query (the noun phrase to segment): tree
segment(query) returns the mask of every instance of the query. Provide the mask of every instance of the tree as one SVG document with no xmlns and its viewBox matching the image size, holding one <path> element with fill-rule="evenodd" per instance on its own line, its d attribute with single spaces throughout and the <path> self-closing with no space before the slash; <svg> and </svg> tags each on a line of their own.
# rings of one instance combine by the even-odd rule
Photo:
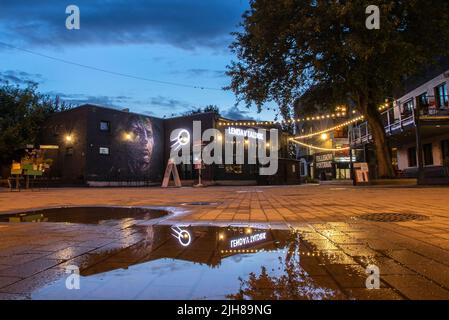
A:
<svg viewBox="0 0 449 320">
<path fill-rule="evenodd" d="M 266 101 L 274 101 L 279 105 L 283 116 L 289 116 L 291 104 L 312 86 L 328 87 L 325 97 L 334 96 L 338 101 L 343 98 L 353 102 L 368 121 L 376 151 L 379 177 L 390 177 L 394 175 L 391 160 L 391 155 L 378 107 L 388 97 L 399 88 L 404 79 L 415 74 L 441 56 L 449 55 L 449 8 L 445 0 L 355 0 L 351 1 L 337 0 L 251 0 L 250 9 L 243 14 L 242 31 L 234 33 L 235 40 L 231 47 L 238 60 L 231 63 L 226 73 L 233 78 L 229 87 L 237 96 L 239 102 L 244 101 L 247 105 L 256 104 L 260 111 Z M 364 10 L 370 5 L 377 5 L 380 10 L 380 30 L 368 30 L 365 23 L 368 17 Z"/>
<path fill-rule="evenodd" d="M 6 84 L 0 87 L 0 165 L 10 165 L 12 160 L 19 160 L 28 144 L 34 144 L 38 142 L 40 129 L 46 118 L 51 114 L 68 108 L 67 105 L 59 103 L 58 99 L 52 99 L 49 97 L 38 93 L 36 84 L 30 84 L 27 88 L 22 88 Z"/>
<path fill-rule="evenodd" d="M 198 114 L 203 113 L 213 112 L 218 115 L 220 115 L 220 113 L 219 108 L 215 105 L 208 105 L 203 108 L 200 108 L 194 109 L 184 113 L 183 115 L 186 116 Z"/>
</svg>

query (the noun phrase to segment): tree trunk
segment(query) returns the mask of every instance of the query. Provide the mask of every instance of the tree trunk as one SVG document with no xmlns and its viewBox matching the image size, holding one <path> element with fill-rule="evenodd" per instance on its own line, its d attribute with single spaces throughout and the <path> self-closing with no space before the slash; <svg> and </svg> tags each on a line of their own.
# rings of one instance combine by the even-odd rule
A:
<svg viewBox="0 0 449 320">
<path fill-rule="evenodd" d="M 373 143 L 375 147 L 377 162 L 378 176 L 381 178 L 393 178 L 395 175 L 392 162 L 392 154 L 387 139 L 384 126 L 382 122 L 378 111 L 376 105 L 370 105 L 367 101 L 362 98 L 359 98 L 359 106 L 363 114 L 368 122 L 369 128 L 373 139 Z"/>
</svg>

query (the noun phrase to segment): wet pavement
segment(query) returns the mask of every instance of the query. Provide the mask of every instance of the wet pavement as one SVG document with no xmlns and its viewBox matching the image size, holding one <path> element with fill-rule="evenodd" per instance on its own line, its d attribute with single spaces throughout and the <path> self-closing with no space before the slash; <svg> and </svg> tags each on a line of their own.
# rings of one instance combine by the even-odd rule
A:
<svg viewBox="0 0 449 320">
<path fill-rule="evenodd" d="M 33 210 L 25 212 L 10 214 L 6 214 L 0 215 L 0 222 L 58 222 L 70 223 L 93 224 L 103 224 L 108 222 L 125 221 L 130 219 L 137 220 L 149 220 L 162 217 L 168 214 L 168 211 L 163 209 L 158 209 L 138 207 L 114 207 L 68 207 Z"/>
<path fill-rule="evenodd" d="M 42 223 L 0 223 L 0 299 L 281 299 L 449 299 L 449 220 L 444 197 L 427 204 L 427 210 L 419 210 L 425 207 L 424 202 L 410 208 L 430 192 L 426 189 L 393 189 L 387 193 L 377 189 L 339 190 L 334 197 L 324 196 L 337 192 L 329 188 L 313 187 L 255 188 L 208 188 L 193 194 L 192 189 L 169 190 L 171 197 L 161 195 L 159 189 L 115 189 L 129 206 L 132 199 L 156 211 L 131 210 L 131 214 L 112 210 L 98 214 L 98 208 L 91 208 L 89 197 L 76 203 L 95 211 L 85 215 L 82 208 L 71 209 L 71 214 L 65 215 L 53 210 L 26 214 L 32 217 L 43 213 L 44 219 L 30 219 Z M 382 212 L 404 212 L 425 214 L 426 219 L 401 222 L 385 222 L 367 221 L 360 218 L 363 214 Z M 234 215 L 243 214 L 248 205 L 250 211 L 260 208 L 268 218 L 274 209 L 273 218 L 263 221 L 256 219 L 204 219 L 212 212 L 234 209 Z M 367 266 L 378 266 L 380 273 L 380 289 L 367 290 Z M 80 290 L 68 290 L 65 285 L 72 266 L 80 267 Z M 383 194 L 385 199 L 391 198 L 394 191 L 398 194 L 396 205 L 376 203 L 377 197 Z M 97 190 L 97 201 L 117 205 L 116 201 L 105 200 L 111 190 Z M 5 204 L 4 200 L 17 194 L 0 193 L 0 205 Z M 433 197 L 447 193 L 447 189 L 436 188 Z M 144 190 L 149 198 L 159 196 L 159 201 L 144 200 Z M 34 197 L 40 193 L 21 193 L 19 197 L 30 196 Z M 161 210 L 162 201 L 166 203 L 169 214 Z M 360 199 L 360 194 L 371 194 L 368 198 Z M 172 201 L 173 192 L 178 194 L 177 201 Z M 65 204 L 74 204 L 72 199 L 66 199 Z M 404 194 L 410 194 L 408 201 L 404 201 Z M 361 200 L 367 204 L 361 211 Z M 191 202 L 205 202 L 201 206 Z M 9 212 L 20 210 L 17 206 Z"/>
</svg>

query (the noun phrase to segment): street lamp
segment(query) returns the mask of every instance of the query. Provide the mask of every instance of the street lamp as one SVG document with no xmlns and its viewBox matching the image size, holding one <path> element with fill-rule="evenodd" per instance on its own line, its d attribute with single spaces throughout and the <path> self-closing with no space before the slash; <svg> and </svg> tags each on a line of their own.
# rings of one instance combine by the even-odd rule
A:
<svg viewBox="0 0 449 320">
<path fill-rule="evenodd" d="M 329 135 L 327 133 L 323 133 L 320 135 L 320 139 L 323 141 L 325 141 L 329 139 Z"/>
<path fill-rule="evenodd" d="M 72 142 L 73 140 L 73 136 L 69 134 L 68 133 L 65 137 L 65 141 L 68 143 Z"/>
</svg>

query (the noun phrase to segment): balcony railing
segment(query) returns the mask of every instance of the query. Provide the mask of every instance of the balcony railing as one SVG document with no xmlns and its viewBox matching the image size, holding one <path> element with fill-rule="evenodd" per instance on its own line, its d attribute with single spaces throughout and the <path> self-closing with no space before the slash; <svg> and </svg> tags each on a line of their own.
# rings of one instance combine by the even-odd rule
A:
<svg viewBox="0 0 449 320">
<path fill-rule="evenodd" d="M 387 136 L 394 134 L 415 125 L 415 121 L 416 103 L 420 103 L 420 116 L 430 120 L 433 118 L 437 119 L 442 116 L 449 118 L 449 98 L 447 96 L 435 99 L 433 96 L 428 96 L 426 101 L 413 101 L 413 108 L 406 108 L 405 104 L 388 109 L 381 113 L 381 119 L 384 125 Z M 372 140 L 372 136 L 369 130 L 367 121 L 366 121 L 354 127 L 350 131 L 350 141 L 352 145 L 357 145 L 367 143 Z"/>
</svg>

